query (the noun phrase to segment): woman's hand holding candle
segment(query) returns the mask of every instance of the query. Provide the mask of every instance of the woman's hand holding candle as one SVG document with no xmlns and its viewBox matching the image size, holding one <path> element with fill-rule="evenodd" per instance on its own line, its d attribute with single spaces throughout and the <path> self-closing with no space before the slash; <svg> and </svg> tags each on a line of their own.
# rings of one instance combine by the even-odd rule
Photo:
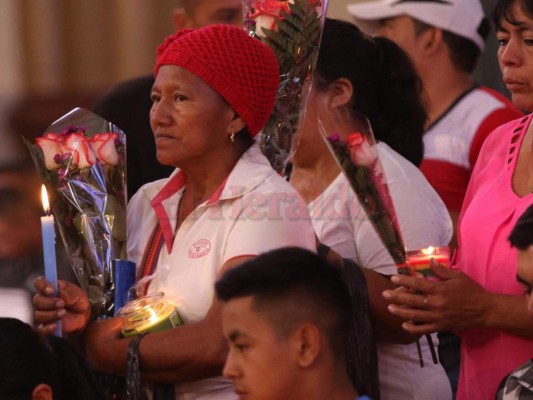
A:
<svg viewBox="0 0 533 400">
<path fill-rule="evenodd" d="M 422 274 L 426 279 L 434 281 L 439 279 L 433 272 L 431 266 L 431 262 L 432 260 L 444 266 L 449 266 L 450 258 L 450 248 L 446 246 L 437 247 L 429 246 L 429 247 L 417 250 L 407 251 L 406 265 L 411 275 Z M 402 271 L 399 267 L 399 272 L 402 273 Z"/>
<path fill-rule="evenodd" d="M 51 334 L 55 331 L 57 321 L 61 320 L 62 324 L 62 332 L 65 334 L 72 333 L 83 330 L 89 322 L 90 316 L 90 309 L 89 300 L 81 288 L 74 284 L 66 281 L 58 280 L 58 292 L 56 293 L 51 283 L 47 281 L 44 277 L 39 277 L 34 280 L 34 285 L 38 293 L 33 298 L 33 304 L 35 311 L 35 322 L 38 326 L 39 331 L 46 334 Z"/>
<path fill-rule="evenodd" d="M 395 275 L 391 278 L 392 282 L 400 286 L 400 289 L 383 291 L 384 297 L 390 302 L 389 311 L 393 314 L 407 321 L 402 327 L 412 334 L 419 335 L 441 331 L 457 332 L 477 326 L 489 316 L 491 307 L 491 295 L 477 283 L 460 271 L 452 270 L 441 265 L 433 260 L 431 264 L 432 272 L 441 280 L 437 281 L 429 281 L 425 278 L 417 276 Z"/>
<path fill-rule="evenodd" d="M 126 364 L 126 356 L 128 347 L 130 340 L 122 338 L 121 330 L 123 325 L 122 318 L 118 317 L 113 318 L 99 319 L 92 322 L 83 335 L 83 346 L 85 350 L 85 355 L 92 366 L 103 372 L 111 374 L 120 374 L 124 372 L 124 367 Z M 111 354 L 114 356 L 109 360 Z"/>
<path fill-rule="evenodd" d="M 130 302 L 120 310 L 118 315 L 123 317 L 123 322 L 122 335 L 125 337 L 133 336 L 144 333 L 164 331 L 183 324 L 176 307 L 169 302 L 164 297 L 164 293 L 160 292 L 144 296 Z"/>
</svg>

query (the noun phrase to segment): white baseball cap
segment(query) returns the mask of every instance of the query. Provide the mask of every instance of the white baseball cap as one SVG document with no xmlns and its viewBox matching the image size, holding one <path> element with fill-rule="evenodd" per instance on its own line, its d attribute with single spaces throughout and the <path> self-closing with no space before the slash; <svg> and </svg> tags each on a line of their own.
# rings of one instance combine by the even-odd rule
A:
<svg viewBox="0 0 533 400">
<path fill-rule="evenodd" d="M 479 0 L 374 0 L 349 4 L 347 9 L 359 27 L 368 34 L 375 34 L 378 30 L 378 20 L 399 16 L 406 15 L 432 26 L 445 30 L 473 41 L 482 52 L 484 48 L 484 39 L 477 30 L 485 16 Z"/>
</svg>

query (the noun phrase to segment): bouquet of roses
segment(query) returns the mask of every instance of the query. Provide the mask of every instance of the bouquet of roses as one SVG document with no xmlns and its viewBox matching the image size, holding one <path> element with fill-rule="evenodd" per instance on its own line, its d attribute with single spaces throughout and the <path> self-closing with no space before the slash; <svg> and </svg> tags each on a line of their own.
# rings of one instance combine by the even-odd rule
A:
<svg viewBox="0 0 533 400">
<path fill-rule="evenodd" d="M 113 259 L 125 258 L 126 224 L 126 152 L 125 135 L 115 126 L 87 110 L 76 108 L 52 124 L 41 137 L 36 138 L 34 143 L 26 141 L 31 155 L 48 192 L 52 212 L 68 256 L 81 286 L 88 295 L 96 317 L 113 315 L 114 301 L 114 286 Z"/>
<path fill-rule="evenodd" d="M 244 25 L 251 35 L 256 37 L 268 44 L 274 51 L 277 56 L 280 66 L 280 84 L 273 113 L 262 131 L 260 146 L 276 171 L 283 174 L 288 159 L 293 153 L 293 138 L 305 110 L 306 99 L 310 87 L 313 70 L 317 59 L 320 41 L 324 23 L 328 0 L 243 0 L 244 18 Z"/>
<path fill-rule="evenodd" d="M 370 123 L 364 115 L 360 114 L 355 117 L 359 130 L 343 137 L 339 134 L 324 135 L 332 152 L 342 169 L 366 214 L 398 268 L 400 272 L 406 272 L 406 252 L 393 203 L 389 191 L 385 175 L 379 158 L 376 144 Z M 323 126 L 319 125 L 323 131 Z"/>
</svg>

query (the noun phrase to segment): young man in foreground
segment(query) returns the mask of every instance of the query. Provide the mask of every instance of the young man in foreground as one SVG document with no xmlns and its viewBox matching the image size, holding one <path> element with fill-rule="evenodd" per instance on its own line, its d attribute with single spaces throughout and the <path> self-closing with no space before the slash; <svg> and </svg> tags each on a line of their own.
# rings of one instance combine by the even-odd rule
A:
<svg viewBox="0 0 533 400">
<path fill-rule="evenodd" d="M 257 400 L 262 399 L 321 400 L 325 399 L 340 400 L 369 399 L 358 396 L 348 377 L 345 361 L 345 341 L 351 314 L 349 294 L 337 271 L 318 256 L 306 250 L 295 248 L 283 248 L 263 254 L 225 273 L 216 285 L 217 296 L 225 303 L 222 316 L 223 332 L 229 346 L 229 352 L 224 369 L 224 376 L 233 381 L 235 390 L 240 399 Z"/>
</svg>

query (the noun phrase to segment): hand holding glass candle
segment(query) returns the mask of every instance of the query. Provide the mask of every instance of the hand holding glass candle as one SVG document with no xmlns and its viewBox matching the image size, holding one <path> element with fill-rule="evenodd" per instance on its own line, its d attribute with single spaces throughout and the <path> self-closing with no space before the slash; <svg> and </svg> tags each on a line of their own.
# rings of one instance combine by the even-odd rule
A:
<svg viewBox="0 0 533 400">
<path fill-rule="evenodd" d="M 43 247 L 43 251 L 45 274 L 46 280 L 52 284 L 54 291 L 54 295 L 58 296 L 58 284 L 55 245 L 55 238 L 54 217 L 50 213 L 50 207 L 46 189 L 42 184 L 41 193 L 43 208 L 46 215 L 41 218 L 41 223 Z M 59 319 L 56 323 L 56 327 L 55 336 L 61 336 L 61 322 Z"/>
<path fill-rule="evenodd" d="M 175 306 L 166 301 L 162 292 L 152 294 L 141 297 L 127 304 L 119 311 L 118 315 L 124 318 L 124 324 L 121 332 L 124 337 L 129 337 L 144 333 L 164 331 L 183 324 Z"/>
<path fill-rule="evenodd" d="M 414 275 L 418 273 L 422 274 L 425 278 L 431 281 L 438 281 L 439 279 L 433 272 L 431 268 L 431 262 L 432 258 L 436 262 L 448 268 L 450 259 L 450 250 L 448 246 L 435 247 L 431 246 L 423 249 L 407 251 L 407 259 L 406 263 L 409 270 L 409 275 Z"/>
</svg>

